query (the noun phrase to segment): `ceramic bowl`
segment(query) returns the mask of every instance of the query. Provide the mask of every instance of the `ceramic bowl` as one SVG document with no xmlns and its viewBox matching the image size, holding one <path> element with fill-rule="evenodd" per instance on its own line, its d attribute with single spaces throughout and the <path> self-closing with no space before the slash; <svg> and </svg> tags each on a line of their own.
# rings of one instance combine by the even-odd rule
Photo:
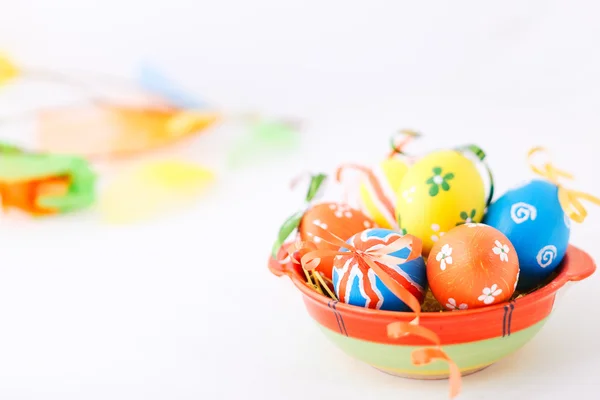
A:
<svg viewBox="0 0 600 400">
<path fill-rule="evenodd" d="M 589 255 L 570 244 L 557 276 L 544 287 L 517 300 L 477 309 L 437 313 L 421 313 L 420 324 L 432 330 L 440 337 L 442 348 L 457 365 L 463 376 L 482 370 L 518 350 L 533 338 L 542 328 L 553 311 L 556 299 L 570 283 L 583 280 L 593 274 L 597 266 Z M 346 353 L 351 356 L 389 374 L 416 379 L 443 379 L 449 376 L 448 364 L 442 361 L 435 361 L 427 365 L 417 366 L 411 363 L 411 352 L 432 344 L 418 336 L 406 336 L 399 339 L 388 338 L 387 325 L 396 321 L 410 322 L 416 315 L 411 312 L 395 312 L 375 310 L 354 306 L 335 301 L 312 290 L 307 284 L 300 266 L 293 263 L 282 264 L 272 258 L 269 262 L 269 269 L 277 276 L 288 275 L 302 295 L 307 310 L 325 336 Z"/>
</svg>

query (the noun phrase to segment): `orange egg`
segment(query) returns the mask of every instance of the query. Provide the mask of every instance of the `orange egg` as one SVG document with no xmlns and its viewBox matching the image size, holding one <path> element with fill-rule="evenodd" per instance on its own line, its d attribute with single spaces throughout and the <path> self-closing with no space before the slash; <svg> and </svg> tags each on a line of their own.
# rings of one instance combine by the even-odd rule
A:
<svg viewBox="0 0 600 400">
<path fill-rule="evenodd" d="M 306 211 L 300 223 L 298 231 L 301 239 L 305 241 L 310 241 L 314 242 L 317 248 L 338 251 L 340 247 L 322 241 L 318 234 L 317 226 L 335 235 L 345 241 L 357 233 L 367 229 L 377 227 L 375 223 L 361 211 L 344 204 L 329 202 L 316 205 Z M 322 259 L 318 269 L 328 280 L 332 280 L 333 258 Z"/>
<path fill-rule="evenodd" d="M 434 296 L 442 306 L 449 310 L 460 310 L 477 308 L 499 303 L 509 300 L 514 292 L 518 281 L 519 269 L 518 257 L 512 244 L 505 235 L 495 228 L 482 224 L 468 223 L 451 229 L 435 243 L 428 257 L 427 264 L 427 274 L 429 285 Z"/>
</svg>

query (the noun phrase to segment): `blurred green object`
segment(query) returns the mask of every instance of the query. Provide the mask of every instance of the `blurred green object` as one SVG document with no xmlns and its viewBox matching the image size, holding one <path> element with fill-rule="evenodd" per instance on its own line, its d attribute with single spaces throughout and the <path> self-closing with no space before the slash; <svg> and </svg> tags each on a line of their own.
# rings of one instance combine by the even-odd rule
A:
<svg viewBox="0 0 600 400">
<path fill-rule="evenodd" d="M 233 147 L 228 156 L 228 165 L 233 168 L 237 168 L 255 160 L 260 160 L 273 155 L 279 155 L 286 152 L 292 151 L 299 147 L 300 143 L 300 134 L 297 124 L 285 121 L 261 120 L 251 122 L 249 133 L 241 138 Z"/>
<path fill-rule="evenodd" d="M 69 185 L 66 193 L 59 195 L 50 194 L 38 197 L 34 201 L 37 207 L 54 210 L 60 213 L 66 213 L 90 206 L 95 200 L 95 193 L 96 175 L 86 160 L 76 157 L 49 154 L 27 153 L 14 146 L 4 144 L 0 144 L 0 183 L 10 189 L 12 184 L 16 189 L 23 184 L 48 180 L 55 178 L 67 178 Z M 31 207 L 26 204 L 12 204 L 10 205 L 30 211 Z"/>
<path fill-rule="evenodd" d="M 317 198 L 323 185 L 327 178 L 328 175 L 321 173 L 310 175 L 309 187 L 306 195 L 304 208 L 291 216 L 282 224 L 279 231 L 275 242 L 272 247 L 272 257 L 277 259 L 277 254 L 280 248 L 291 235 L 296 232 L 305 213 L 308 208 L 311 207 L 311 202 Z"/>
<path fill-rule="evenodd" d="M 20 148 L 16 146 L 7 143 L 1 142 L 0 143 L 0 155 L 13 154 L 23 153 L 24 151 Z"/>
<path fill-rule="evenodd" d="M 312 176 L 310 181 L 308 191 L 306 197 L 306 202 L 309 203 L 316 197 L 323 184 L 327 178 L 327 174 L 320 173 Z"/>
<path fill-rule="evenodd" d="M 276 240 L 272 247 L 272 257 L 275 258 L 277 257 L 277 253 L 288 237 L 295 231 L 296 231 L 301 221 L 305 211 L 302 210 L 289 217 L 282 225 L 280 229 Z"/>
<path fill-rule="evenodd" d="M 57 209 L 60 213 L 66 213 L 89 207 L 95 202 L 96 196 L 96 192 L 95 188 L 97 179 L 96 175 L 89 165 L 85 160 L 78 158 L 70 158 L 72 159 L 56 160 L 57 164 L 61 162 L 68 168 L 67 171 L 70 178 L 70 184 L 67 194 L 60 196 L 42 196 L 38 198 L 38 205 L 42 207 Z"/>
</svg>

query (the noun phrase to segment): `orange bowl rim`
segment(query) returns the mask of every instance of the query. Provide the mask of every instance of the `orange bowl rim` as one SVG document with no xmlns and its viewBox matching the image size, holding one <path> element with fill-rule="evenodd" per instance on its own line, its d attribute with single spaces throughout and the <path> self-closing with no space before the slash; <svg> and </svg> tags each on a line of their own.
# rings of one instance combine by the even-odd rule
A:
<svg viewBox="0 0 600 400">
<path fill-rule="evenodd" d="M 511 302 L 523 305 L 532 304 L 553 295 L 568 282 L 582 280 L 590 276 L 595 272 L 596 266 L 594 262 L 587 253 L 573 245 L 569 245 L 559 273 L 555 278 L 543 287 L 514 301 L 508 301 L 489 306 L 479 308 L 449 312 L 423 312 L 419 315 L 421 320 L 427 319 L 452 318 L 458 316 L 476 315 L 493 312 L 504 307 Z M 336 306 L 338 312 L 359 314 L 365 317 L 380 318 L 413 319 L 417 314 L 413 312 L 392 311 L 371 309 L 339 302 Z M 310 288 L 300 275 L 291 271 L 290 263 L 283 267 L 284 273 L 290 277 L 294 285 L 308 298 L 325 306 L 332 300 Z M 270 262 L 278 262 L 271 258 Z"/>
</svg>

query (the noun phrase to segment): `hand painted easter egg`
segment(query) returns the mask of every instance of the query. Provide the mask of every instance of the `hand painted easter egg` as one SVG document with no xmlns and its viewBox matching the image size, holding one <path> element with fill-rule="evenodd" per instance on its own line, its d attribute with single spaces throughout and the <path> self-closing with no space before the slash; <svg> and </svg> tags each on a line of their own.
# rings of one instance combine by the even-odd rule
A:
<svg viewBox="0 0 600 400">
<path fill-rule="evenodd" d="M 336 256 L 334 260 L 333 277 L 333 283 L 336 296 L 343 302 L 353 305 L 374 309 L 397 311 L 410 311 L 410 308 L 386 287 L 378 276 L 365 262 L 349 252 L 349 256 Z M 377 265 L 387 272 L 389 276 L 405 288 L 421 303 L 424 298 L 427 284 L 425 263 L 423 257 L 419 256 L 408 261 L 395 265 L 386 265 L 376 261 Z M 403 237 L 400 233 L 388 229 L 377 228 L 366 230 L 351 237 L 347 243 L 358 250 L 366 251 L 383 247 L 390 244 Z M 412 251 L 408 246 L 388 254 L 394 257 L 406 259 Z M 342 252 L 348 249 L 341 249 Z"/>
<path fill-rule="evenodd" d="M 371 170 L 371 175 L 362 179 L 359 186 L 361 210 L 367 215 L 372 218 L 375 223 L 382 228 L 397 229 L 397 222 L 395 216 L 396 191 L 409 168 L 408 164 L 401 158 L 392 157 L 387 159 Z"/>
<path fill-rule="evenodd" d="M 521 274 L 518 287 L 519 291 L 527 291 L 542 283 L 560 264 L 567 250 L 570 234 L 570 220 L 561 207 L 558 196 L 558 187 L 552 183 L 541 180 L 533 180 L 526 185 L 510 190 L 489 206 L 484 219 L 485 223 L 496 228 L 505 234 L 513 244 L 517 252 L 521 269 Z"/>
<path fill-rule="evenodd" d="M 486 190 L 484 181 L 479 171 L 477 161 L 470 151 L 442 150 L 428 154 L 415 163 L 404 176 L 397 192 L 396 215 L 400 228 L 406 232 L 422 239 L 423 243 L 423 254 L 427 257 L 433 245 L 437 241 L 447 232 L 454 227 L 461 224 L 481 221 L 486 203 Z"/>
<path fill-rule="evenodd" d="M 508 238 L 495 228 L 483 224 L 467 223 L 454 228 L 446 233 L 433 247 L 427 261 L 427 277 L 432 293 L 442 306 L 449 310 L 461 310 L 477 308 L 506 301 L 513 295 L 519 278 L 519 263 L 516 251 Z"/>
<path fill-rule="evenodd" d="M 299 224 L 298 230 L 301 240 L 315 242 L 317 249 L 338 250 L 338 246 L 323 241 L 318 235 L 319 228 L 322 228 L 344 240 L 348 239 L 355 234 L 369 228 L 373 228 L 377 225 L 359 210 L 352 208 L 345 204 L 330 202 L 316 204 L 305 212 Z M 330 258 L 321 260 L 318 270 L 328 279 L 332 280 L 332 272 L 333 262 Z"/>
</svg>

